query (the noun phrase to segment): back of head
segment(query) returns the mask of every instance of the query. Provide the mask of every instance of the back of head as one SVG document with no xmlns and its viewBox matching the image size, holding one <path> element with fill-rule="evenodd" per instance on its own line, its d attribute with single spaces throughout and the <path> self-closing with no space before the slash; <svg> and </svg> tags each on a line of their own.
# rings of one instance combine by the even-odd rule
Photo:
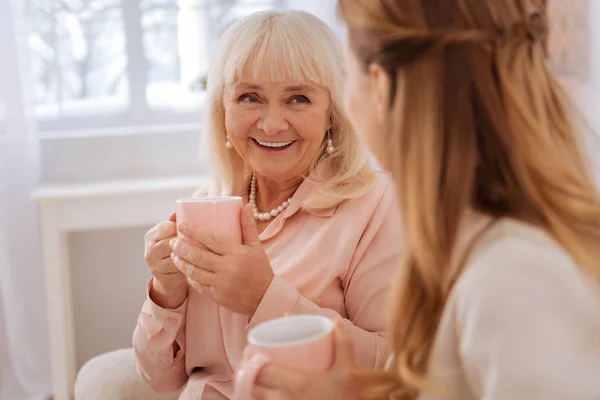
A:
<svg viewBox="0 0 600 400">
<path fill-rule="evenodd" d="M 212 62 L 207 81 L 207 93 L 204 107 L 204 123 L 205 147 L 211 160 L 218 192 L 223 195 L 239 194 L 244 189 L 251 172 L 245 169 L 243 161 L 236 152 L 225 148 L 226 133 L 223 100 L 223 94 L 226 87 L 245 79 L 275 82 L 288 80 L 296 82 L 309 81 L 329 90 L 331 98 L 331 125 L 330 134 L 336 149 L 333 154 L 326 154 L 326 142 L 322 142 L 322 149 L 313 163 L 312 170 L 326 155 L 332 167 L 333 176 L 329 176 L 321 192 L 321 199 L 308 199 L 315 207 L 326 206 L 341 199 L 358 196 L 368 189 L 374 177 L 368 163 L 367 154 L 352 131 L 342 108 L 344 77 L 341 67 L 342 57 L 341 45 L 330 28 L 321 20 L 312 14 L 301 11 L 263 11 L 254 13 L 233 24 L 220 39 Z"/>
<path fill-rule="evenodd" d="M 585 164 L 578 138 L 569 119 L 564 95 L 545 62 L 546 17 L 539 0 L 339 0 L 339 11 L 348 26 L 350 48 L 367 69 L 371 63 L 380 64 L 392 78 L 392 97 L 389 112 L 389 130 L 380 138 L 386 143 L 384 156 L 394 176 L 403 213 L 407 252 L 394 310 L 392 346 L 395 353 L 402 355 L 396 361 L 396 377 L 382 378 L 383 386 L 389 388 L 400 384 L 411 389 L 414 396 L 426 386 L 423 380 L 433 340 L 445 302 L 458 272 L 448 270 L 464 210 L 473 209 L 497 217 L 511 217 L 540 226 L 552 234 L 584 270 L 600 278 L 598 263 L 600 238 L 600 200 Z"/>
</svg>

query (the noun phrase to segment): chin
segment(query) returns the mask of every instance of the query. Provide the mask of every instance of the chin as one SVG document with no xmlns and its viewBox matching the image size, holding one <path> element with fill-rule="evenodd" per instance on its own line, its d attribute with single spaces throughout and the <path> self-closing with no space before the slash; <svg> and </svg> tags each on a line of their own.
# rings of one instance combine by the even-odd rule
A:
<svg viewBox="0 0 600 400">
<path fill-rule="evenodd" d="M 253 170 L 262 176 L 271 180 L 278 181 L 284 181 L 288 179 L 292 178 L 291 173 L 282 172 L 289 170 L 276 165 L 274 166 L 270 165 L 268 166 L 262 165 L 257 167 Z"/>
</svg>

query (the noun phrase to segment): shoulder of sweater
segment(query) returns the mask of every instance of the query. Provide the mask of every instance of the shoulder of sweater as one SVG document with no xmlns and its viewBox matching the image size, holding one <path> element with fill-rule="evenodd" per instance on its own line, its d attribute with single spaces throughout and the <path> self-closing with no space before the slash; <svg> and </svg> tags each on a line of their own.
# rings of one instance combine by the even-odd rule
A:
<svg viewBox="0 0 600 400">
<path fill-rule="evenodd" d="M 597 289 L 599 282 L 588 279 L 566 250 L 549 234 L 540 228 L 510 219 L 499 220 L 481 239 L 481 243 L 476 246 L 455 286 L 455 296 L 467 297 L 473 300 L 482 299 L 488 296 L 529 296 L 533 293 L 522 289 L 527 286 L 515 283 L 527 282 L 531 290 L 560 293 L 582 291 L 591 283 L 592 289 Z"/>
</svg>

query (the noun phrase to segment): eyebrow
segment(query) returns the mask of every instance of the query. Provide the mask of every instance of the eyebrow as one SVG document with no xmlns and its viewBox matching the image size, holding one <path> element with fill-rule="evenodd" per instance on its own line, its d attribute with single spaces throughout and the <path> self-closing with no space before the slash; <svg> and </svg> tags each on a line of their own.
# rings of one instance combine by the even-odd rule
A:
<svg viewBox="0 0 600 400">
<path fill-rule="evenodd" d="M 260 90 L 262 86 L 258 85 L 249 83 L 240 83 L 234 86 L 237 89 L 243 88 L 244 89 L 253 89 Z"/>
<path fill-rule="evenodd" d="M 316 91 L 312 86 L 308 85 L 292 85 L 294 86 L 289 86 L 285 88 L 284 89 L 285 92 L 291 92 L 306 91 L 314 93 Z M 263 88 L 259 85 L 250 83 L 240 83 L 236 85 L 236 89 L 247 89 L 260 90 Z"/>
<path fill-rule="evenodd" d="M 315 92 L 315 90 L 312 86 L 306 85 L 296 85 L 294 86 L 290 86 L 285 88 L 284 91 L 287 92 L 293 92 L 302 91 Z"/>
</svg>

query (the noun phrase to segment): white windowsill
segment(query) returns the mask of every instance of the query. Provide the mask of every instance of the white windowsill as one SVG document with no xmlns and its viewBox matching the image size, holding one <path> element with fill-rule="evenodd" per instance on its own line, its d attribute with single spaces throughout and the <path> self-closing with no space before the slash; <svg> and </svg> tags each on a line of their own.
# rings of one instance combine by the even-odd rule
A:
<svg viewBox="0 0 600 400">
<path fill-rule="evenodd" d="M 184 122 L 180 123 L 157 124 L 151 125 L 127 125 L 111 127 L 76 129 L 52 130 L 41 130 L 38 135 L 40 140 L 74 139 L 85 138 L 114 137 L 119 137 L 135 135 L 170 134 L 185 133 L 199 133 L 201 129 L 200 117 L 197 122 L 191 123 Z"/>
<path fill-rule="evenodd" d="M 208 175 L 184 176 L 168 178 L 121 180 L 94 183 L 70 184 L 56 184 L 42 185 L 35 189 L 30 197 L 40 205 L 42 225 L 52 224 L 55 229 L 66 232 L 116 229 L 154 225 L 161 220 L 165 220 L 174 209 L 177 199 L 191 196 L 199 187 L 208 182 Z"/>
<path fill-rule="evenodd" d="M 83 183 L 51 184 L 41 185 L 35 189 L 32 195 L 32 199 L 38 202 L 74 199 L 92 198 L 146 194 L 161 192 L 169 192 L 196 188 L 208 179 L 206 176 L 182 176 L 180 177 L 118 180 L 103 182 Z"/>
</svg>

